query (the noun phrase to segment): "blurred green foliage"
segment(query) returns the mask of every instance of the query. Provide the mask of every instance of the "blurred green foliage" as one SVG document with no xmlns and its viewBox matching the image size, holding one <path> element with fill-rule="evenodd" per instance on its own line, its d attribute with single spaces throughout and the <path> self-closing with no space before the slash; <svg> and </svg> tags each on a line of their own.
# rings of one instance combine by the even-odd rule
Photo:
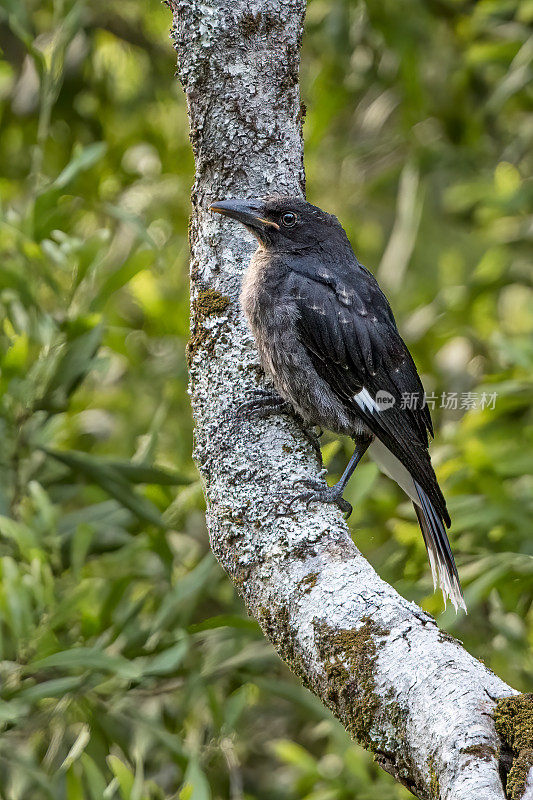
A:
<svg viewBox="0 0 533 800">
<path fill-rule="evenodd" d="M 280 663 L 208 551 L 200 484 L 191 461 L 191 430 L 184 351 L 188 328 L 186 228 L 192 168 L 184 101 L 174 77 L 175 58 L 168 39 L 169 13 L 158 1 L 1 0 L 0 5 L 0 301 L 2 312 L 0 339 L 2 456 L 0 460 L 0 796 L 9 800 L 253 799 L 360 800 L 411 796 L 387 777 Z M 340 216 L 362 261 L 372 267 L 389 295 L 429 392 L 498 392 L 495 409 L 435 409 L 438 439 L 433 452 L 454 520 L 452 537 L 470 611 L 468 618 L 444 612 L 439 621 L 516 688 L 531 689 L 533 629 L 533 405 L 532 159 L 532 1 L 507 0 L 310 0 L 302 71 L 309 198 Z M 411 511 L 396 487 L 365 462 L 350 485 L 355 539 L 382 576 L 433 613 L 441 613 L 441 599 L 432 592 L 423 544 Z M 349 444 L 329 439 L 324 455 L 333 477 L 343 468 Z"/>
</svg>

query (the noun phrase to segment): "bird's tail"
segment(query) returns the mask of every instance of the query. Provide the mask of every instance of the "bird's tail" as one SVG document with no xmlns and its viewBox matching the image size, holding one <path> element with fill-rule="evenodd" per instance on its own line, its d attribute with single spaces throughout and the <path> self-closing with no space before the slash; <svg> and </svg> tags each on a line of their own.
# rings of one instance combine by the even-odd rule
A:
<svg viewBox="0 0 533 800">
<path fill-rule="evenodd" d="M 460 607 L 467 611 L 456 567 L 443 520 L 434 507 L 428 496 L 419 484 L 415 480 L 415 486 L 420 502 L 420 506 L 413 503 L 427 550 L 433 578 L 434 587 L 440 586 L 445 602 L 448 596 L 456 610 Z"/>
</svg>

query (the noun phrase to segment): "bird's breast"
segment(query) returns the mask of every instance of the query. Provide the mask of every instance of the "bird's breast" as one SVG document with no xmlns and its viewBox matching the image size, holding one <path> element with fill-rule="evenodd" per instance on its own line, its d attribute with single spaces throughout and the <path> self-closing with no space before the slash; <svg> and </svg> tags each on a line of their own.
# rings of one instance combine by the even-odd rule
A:
<svg viewBox="0 0 533 800">
<path fill-rule="evenodd" d="M 250 325 L 261 315 L 261 299 L 266 281 L 266 272 L 268 268 L 268 264 L 264 256 L 263 251 L 258 250 L 253 256 L 249 265 L 244 275 L 241 288 L 240 300 L 243 311 Z"/>
<path fill-rule="evenodd" d="M 260 248 L 254 255 L 243 279 L 240 299 L 242 308 L 255 339 L 263 368 L 273 377 L 279 374 L 280 361 L 285 360 L 287 349 L 291 349 L 291 342 L 296 343 L 295 321 L 296 311 L 293 300 L 285 289 L 286 270 Z"/>
</svg>

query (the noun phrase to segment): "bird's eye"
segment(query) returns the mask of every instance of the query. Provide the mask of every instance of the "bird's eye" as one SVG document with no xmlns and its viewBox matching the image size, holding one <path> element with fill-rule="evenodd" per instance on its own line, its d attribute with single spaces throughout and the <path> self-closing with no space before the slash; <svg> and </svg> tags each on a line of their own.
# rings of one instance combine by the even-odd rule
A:
<svg viewBox="0 0 533 800">
<path fill-rule="evenodd" d="M 288 227 L 293 227 L 296 223 L 297 219 L 296 215 L 292 212 L 287 212 L 282 215 L 281 220 L 283 226 Z"/>
</svg>

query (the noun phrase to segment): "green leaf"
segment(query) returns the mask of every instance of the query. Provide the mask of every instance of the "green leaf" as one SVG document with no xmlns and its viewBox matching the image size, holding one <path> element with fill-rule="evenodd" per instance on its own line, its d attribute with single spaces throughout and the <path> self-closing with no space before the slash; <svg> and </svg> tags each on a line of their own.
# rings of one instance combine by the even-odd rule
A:
<svg viewBox="0 0 533 800">
<path fill-rule="evenodd" d="M 92 758 L 85 752 L 81 756 L 81 762 L 86 779 L 86 784 L 89 790 L 91 800 L 102 800 L 106 786 L 106 781 L 102 773 Z"/>
<path fill-rule="evenodd" d="M 23 689 L 16 694 L 16 699 L 22 701 L 29 703 L 35 703 L 45 698 L 55 697 L 60 698 L 71 691 L 79 689 L 83 682 L 83 676 L 72 676 L 49 680 Z"/>
<path fill-rule="evenodd" d="M 187 627 L 187 631 L 192 634 L 224 627 L 229 627 L 242 630 L 261 635 L 261 628 L 255 620 L 245 618 L 237 615 L 229 614 L 221 614 L 191 625 Z"/>
<path fill-rule="evenodd" d="M 64 399 L 70 395 L 92 367 L 94 358 L 100 346 L 103 334 L 103 327 L 100 323 L 69 341 L 64 345 L 62 354 L 44 392 L 41 404 L 45 408 L 54 398 L 54 394 L 61 390 L 63 396 L 57 402 L 64 403 Z"/>
<path fill-rule="evenodd" d="M 133 228 L 137 234 L 139 238 L 151 248 L 157 251 L 158 247 L 153 239 L 148 233 L 144 224 L 141 218 L 123 208 L 110 204 L 105 204 L 104 208 L 106 212 L 120 221 L 127 224 Z"/>
<path fill-rule="evenodd" d="M 134 774 L 126 764 L 117 757 L 113 755 L 109 755 L 107 758 L 107 762 L 109 767 L 117 779 L 123 800 L 130 800 L 135 778 Z"/>
<path fill-rule="evenodd" d="M 53 182 L 50 187 L 54 189 L 63 189 L 81 172 L 89 169 L 103 157 L 107 150 L 107 144 L 104 142 L 95 142 L 79 150 L 59 175 Z"/>
<path fill-rule="evenodd" d="M 69 538 L 73 536 L 80 526 L 93 526 L 97 528 L 103 525 L 107 528 L 126 528 L 132 519 L 131 513 L 115 500 L 107 500 L 102 502 L 93 504 L 72 512 L 64 514 L 58 522 L 58 531 L 60 535 L 65 538 Z"/>
<path fill-rule="evenodd" d="M 94 530 L 92 526 L 85 524 L 79 524 L 71 540 L 70 556 L 72 568 L 75 575 L 79 576 L 82 569 L 94 535 Z"/>
<path fill-rule="evenodd" d="M 91 311 L 100 311 L 111 296 L 131 280 L 136 275 L 153 264 L 156 257 L 153 250 L 140 250 L 127 258 L 125 262 L 121 263 L 119 267 L 109 275 L 90 304 Z"/>
<path fill-rule="evenodd" d="M 66 791 L 68 800 L 84 800 L 84 787 L 81 778 L 73 768 L 70 768 L 66 773 Z"/>
<path fill-rule="evenodd" d="M 28 710 L 28 705 L 19 699 L 7 701 L 0 701 L 0 724 L 11 723 L 23 718 L 27 718 Z"/>
<path fill-rule="evenodd" d="M 168 750 L 184 770 L 188 761 L 181 741 L 178 735 L 171 733 L 161 726 L 156 718 L 155 721 L 143 714 L 142 710 L 132 707 L 130 713 L 133 722 L 137 727 L 147 731 L 150 737 L 153 737 L 160 745 Z"/>
<path fill-rule="evenodd" d="M 4 516 L 0 516 L 0 533 L 1 535 L 14 541 L 20 549 L 21 554 L 25 557 L 31 557 L 34 552 L 40 547 L 34 530 L 30 527 L 9 517 Z"/>
<path fill-rule="evenodd" d="M 195 595 L 204 587 L 210 578 L 215 565 L 215 561 L 214 556 L 208 552 L 195 568 L 177 582 L 173 589 L 167 595 L 164 599 L 159 610 L 154 619 L 152 625 L 152 631 L 156 632 L 165 626 L 176 616 L 182 611 L 186 600 L 190 601 L 194 599 Z"/>
<path fill-rule="evenodd" d="M 189 485 L 195 481 L 197 477 L 189 477 L 177 472 L 166 469 L 134 462 L 124 461 L 119 461 L 111 459 L 107 460 L 102 459 L 102 463 L 106 464 L 115 470 L 131 483 L 162 485 Z"/>
<path fill-rule="evenodd" d="M 142 669 L 137 665 L 118 655 L 110 655 L 96 648 L 82 647 L 77 647 L 71 649 L 58 652 L 41 659 L 32 662 L 25 668 L 25 672 L 34 672 L 38 670 L 53 668 L 59 668 L 65 670 L 75 669 L 104 671 L 113 673 L 124 679 L 136 681 L 142 677 Z"/>
<path fill-rule="evenodd" d="M 317 763 L 314 758 L 306 749 L 294 742 L 286 739 L 281 739 L 273 742 L 271 746 L 276 756 L 286 764 L 294 766 L 302 772 L 312 774 L 317 773 Z"/>
<path fill-rule="evenodd" d="M 179 796 L 180 800 L 211 800 L 211 792 L 209 783 L 204 773 L 201 769 L 196 759 L 190 759 L 186 773 L 184 783 Z"/>
<path fill-rule="evenodd" d="M 9 27 L 25 46 L 32 59 L 38 73 L 42 77 L 46 67 L 44 55 L 34 44 L 34 38 L 27 12 L 23 4 L 16 2 L 16 0 L 3 0 L 3 4 L 9 13 L 8 14 Z"/>
<path fill-rule="evenodd" d="M 112 496 L 119 502 L 131 511 L 140 519 L 162 528 L 167 527 L 157 507 L 146 498 L 133 490 L 128 482 L 119 471 L 104 460 L 100 460 L 81 451 L 59 451 L 46 448 L 41 448 L 47 455 L 62 463 L 75 472 L 79 473 Z"/>
<path fill-rule="evenodd" d="M 189 648 L 187 641 L 182 641 L 165 650 L 147 661 L 147 665 L 144 670 L 144 675 L 163 675 L 175 672 L 179 665 L 181 664 L 187 653 Z"/>
<path fill-rule="evenodd" d="M 256 677 L 253 682 L 265 693 L 265 697 L 278 696 L 304 708 L 306 712 L 314 718 L 323 719 L 330 719 L 330 713 L 320 700 L 313 695 L 301 685 L 277 680 L 267 677 Z"/>
<path fill-rule="evenodd" d="M 275 654 L 270 644 L 263 642 L 253 642 L 241 648 L 239 652 L 232 656 L 226 659 L 219 660 L 215 663 L 205 663 L 202 669 L 202 674 L 206 677 L 212 678 L 216 675 L 221 675 L 225 673 L 232 673 L 239 668 L 248 666 L 252 664 L 270 660 L 274 658 Z"/>
<path fill-rule="evenodd" d="M 250 686 L 244 685 L 234 692 L 227 700 L 224 707 L 224 721 L 229 730 L 235 729 L 242 714 L 249 704 L 250 690 Z"/>
</svg>

